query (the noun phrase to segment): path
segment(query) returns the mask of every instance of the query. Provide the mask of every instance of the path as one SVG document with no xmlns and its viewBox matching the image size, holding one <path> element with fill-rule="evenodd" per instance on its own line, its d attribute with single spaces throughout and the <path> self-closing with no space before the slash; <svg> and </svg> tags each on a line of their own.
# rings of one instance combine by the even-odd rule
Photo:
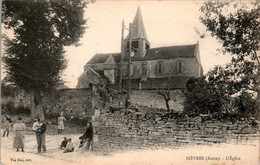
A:
<svg viewBox="0 0 260 165">
<path fill-rule="evenodd" d="M 64 135 L 46 135 L 46 142 L 47 152 L 45 153 L 37 154 L 36 145 L 37 147 L 36 140 L 34 135 L 26 135 L 25 142 L 25 153 L 19 152 L 12 148 L 13 138 L 13 133 L 11 133 L 10 137 L 1 138 L 1 164 L 6 165 L 25 165 L 29 164 L 34 165 L 42 164 L 49 165 L 54 165 L 58 164 L 67 165 L 83 164 L 90 165 L 119 165 L 124 164 L 128 165 L 149 164 L 149 165 L 158 164 L 168 165 L 173 164 L 212 164 L 221 165 L 225 163 L 225 165 L 234 164 L 238 165 L 241 164 L 246 164 L 259 165 L 259 143 L 247 145 L 234 145 L 224 144 L 220 147 L 216 146 L 191 146 L 183 149 L 146 150 L 121 153 L 114 154 L 110 156 L 104 156 L 89 152 L 83 152 L 77 148 L 75 152 L 63 154 L 59 147 L 60 144 L 63 139 Z M 66 137 L 70 137 L 76 146 L 79 144 L 79 135 L 66 135 Z M 190 160 L 191 156 L 201 156 L 204 160 Z M 226 160 L 228 156 L 238 157 L 241 160 Z M 220 158 L 220 160 L 211 160 L 205 161 L 206 157 L 215 158 Z"/>
</svg>

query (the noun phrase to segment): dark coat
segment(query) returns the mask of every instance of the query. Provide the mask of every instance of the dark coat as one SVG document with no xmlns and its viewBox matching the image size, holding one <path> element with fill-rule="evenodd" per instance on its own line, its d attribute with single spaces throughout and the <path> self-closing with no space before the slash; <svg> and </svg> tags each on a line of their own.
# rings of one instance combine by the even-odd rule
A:
<svg viewBox="0 0 260 165">
<path fill-rule="evenodd" d="M 61 144 L 60 148 L 64 148 L 63 147 L 65 148 L 68 142 L 68 141 L 63 140 Z"/>
<path fill-rule="evenodd" d="M 46 124 L 44 123 L 42 123 L 41 127 L 35 132 L 39 135 L 40 135 L 45 133 L 46 131 Z"/>
<path fill-rule="evenodd" d="M 93 136 L 93 129 L 92 125 L 90 126 L 86 129 L 86 132 L 78 139 L 83 139 L 81 140 L 87 139 L 92 140 Z"/>
</svg>

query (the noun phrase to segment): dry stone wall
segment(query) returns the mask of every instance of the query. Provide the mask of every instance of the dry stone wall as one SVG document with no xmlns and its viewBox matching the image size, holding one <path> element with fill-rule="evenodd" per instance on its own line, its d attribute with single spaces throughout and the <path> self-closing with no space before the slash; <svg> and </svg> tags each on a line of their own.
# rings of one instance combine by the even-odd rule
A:
<svg viewBox="0 0 260 165">
<path fill-rule="evenodd" d="M 119 110 L 111 109 L 104 109 L 102 110 L 96 110 L 95 114 L 92 118 L 95 133 L 94 138 L 94 149 L 98 151 L 107 152 L 122 150 L 133 149 L 156 148 L 167 147 L 174 148 L 186 145 L 221 145 L 221 143 L 244 143 L 242 144 L 252 143 L 259 138 L 258 130 L 250 126 L 249 123 L 243 122 L 230 123 L 232 122 L 206 121 L 203 122 L 201 118 L 187 119 L 189 118 L 177 118 L 168 114 L 164 111 L 149 110 L 145 111 L 137 111 L 130 109 L 123 109 Z"/>
<path fill-rule="evenodd" d="M 60 114 L 62 111 L 66 117 L 74 117 L 78 118 L 79 117 L 84 117 L 91 116 L 95 113 L 92 110 L 92 91 L 89 89 L 65 89 L 63 90 L 59 90 L 57 94 L 57 96 L 53 96 L 50 100 L 50 98 L 46 96 L 42 102 L 42 106 L 46 109 L 47 113 L 56 113 Z"/>
</svg>

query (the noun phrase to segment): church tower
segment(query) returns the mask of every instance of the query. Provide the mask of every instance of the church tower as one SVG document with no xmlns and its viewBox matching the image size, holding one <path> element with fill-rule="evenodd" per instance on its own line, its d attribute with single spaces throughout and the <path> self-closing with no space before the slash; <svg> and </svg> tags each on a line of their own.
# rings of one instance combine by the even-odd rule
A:
<svg viewBox="0 0 260 165">
<path fill-rule="evenodd" d="M 132 50 L 134 53 L 136 57 L 141 58 L 145 56 L 146 52 L 146 50 L 150 48 L 150 44 L 148 40 L 145 28 L 143 21 L 141 11 L 139 6 L 138 8 L 135 17 L 132 23 Z M 127 36 L 125 39 L 125 46 L 128 53 L 129 43 L 129 35 L 127 35 Z M 128 54 L 127 52 L 126 56 Z"/>
</svg>

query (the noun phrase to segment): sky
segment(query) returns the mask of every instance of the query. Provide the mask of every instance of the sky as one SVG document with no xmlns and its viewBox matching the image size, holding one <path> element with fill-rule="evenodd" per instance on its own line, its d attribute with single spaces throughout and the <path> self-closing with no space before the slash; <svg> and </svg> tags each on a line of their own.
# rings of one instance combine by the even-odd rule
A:
<svg viewBox="0 0 260 165">
<path fill-rule="evenodd" d="M 200 13 L 199 8 L 202 2 L 186 1 L 114 1 L 99 1 L 88 5 L 85 11 L 85 18 L 88 19 L 86 31 L 80 41 L 81 46 L 76 47 L 72 46 L 64 48 L 66 51 L 65 56 L 68 61 L 68 67 L 63 73 L 63 79 L 68 87 L 73 88 L 77 86 L 77 78 L 83 73 L 85 64 L 97 53 L 116 53 L 120 52 L 121 36 L 121 30 L 122 20 L 124 20 L 127 27 L 133 20 L 139 5 L 140 7 L 148 39 L 151 44 L 151 48 L 167 46 L 194 44 L 199 40 L 200 53 L 202 65 L 205 73 L 216 65 L 222 65 L 226 63 L 230 60 L 230 56 L 218 55 L 216 49 L 220 48 L 220 45 L 216 39 L 209 37 L 201 39 L 194 29 L 196 28 L 202 31 L 205 31 L 205 27 L 200 23 L 199 19 Z M 126 31 L 125 36 L 128 35 Z"/>
</svg>

